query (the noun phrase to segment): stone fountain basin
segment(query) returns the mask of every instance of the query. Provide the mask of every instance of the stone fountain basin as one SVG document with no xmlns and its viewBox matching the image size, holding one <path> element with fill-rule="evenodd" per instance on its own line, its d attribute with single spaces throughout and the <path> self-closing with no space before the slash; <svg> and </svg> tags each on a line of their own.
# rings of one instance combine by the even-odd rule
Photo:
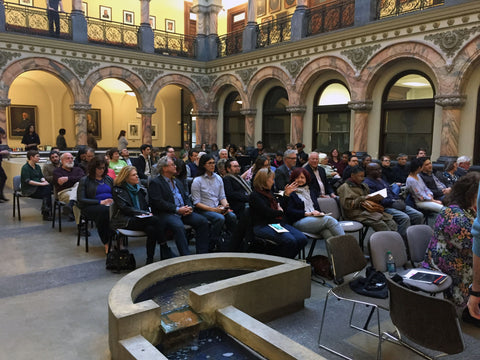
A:
<svg viewBox="0 0 480 360">
<path fill-rule="evenodd" d="M 301 261 L 267 255 L 247 253 L 214 253 L 179 257 L 158 262 L 140 268 L 123 277 L 111 290 L 108 301 L 109 315 L 109 343 L 112 359 L 167 359 L 154 347 L 161 342 L 161 318 L 162 310 L 158 304 L 151 300 L 134 303 L 135 299 L 144 291 L 162 280 L 178 275 L 200 271 L 223 269 L 240 269 L 253 271 L 246 274 L 189 289 L 188 305 L 209 324 L 221 327 L 226 332 L 263 356 L 270 359 L 322 359 L 324 358 L 270 328 L 262 323 L 301 309 L 304 305 L 304 299 L 310 297 L 311 270 L 309 265 Z"/>
</svg>

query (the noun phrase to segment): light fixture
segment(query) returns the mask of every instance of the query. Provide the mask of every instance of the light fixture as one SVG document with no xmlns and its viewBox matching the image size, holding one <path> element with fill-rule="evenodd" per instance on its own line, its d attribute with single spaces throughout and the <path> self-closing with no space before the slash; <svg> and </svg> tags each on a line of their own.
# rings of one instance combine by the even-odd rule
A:
<svg viewBox="0 0 480 360">
<path fill-rule="evenodd" d="M 413 81 L 411 82 L 405 82 L 401 83 L 401 85 L 413 87 L 425 87 L 430 85 L 427 83 L 417 82 Z"/>
<path fill-rule="evenodd" d="M 244 104 L 243 103 L 243 101 L 241 100 L 237 100 L 236 103 L 240 105 Z"/>
</svg>

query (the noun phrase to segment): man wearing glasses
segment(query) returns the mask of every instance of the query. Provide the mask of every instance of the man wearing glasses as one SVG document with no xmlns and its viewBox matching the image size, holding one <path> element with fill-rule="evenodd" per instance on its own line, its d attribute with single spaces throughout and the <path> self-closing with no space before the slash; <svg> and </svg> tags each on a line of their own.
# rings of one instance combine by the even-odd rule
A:
<svg viewBox="0 0 480 360">
<path fill-rule="evenodd" d="M 283 161 L 284 159 L 284 164 L 277 168 L 275 172 L 275 185 L 276 191 L 284 190 L 285 186 L 290 182 L 290 175 L 292 171 L 295 167 L 297 160 L 296 151 L 289 149 L 284 152 Z"/>
</svg>

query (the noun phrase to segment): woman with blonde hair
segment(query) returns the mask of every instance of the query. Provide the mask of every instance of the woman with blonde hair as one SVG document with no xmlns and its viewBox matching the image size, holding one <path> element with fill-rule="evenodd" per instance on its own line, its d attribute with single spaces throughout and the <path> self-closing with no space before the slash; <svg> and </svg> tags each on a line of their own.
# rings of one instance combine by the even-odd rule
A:
<svg viewBox="0 0 480 360">
<path fill-rule="evenodd" d="M 292 226 L 285 222 L 283 208 L 288 207 L 289 196 L 297 187 L 296 183 L 289 184 L 285 187 L 284 194 L 278 202 L 272 191 L 272 187 L 274 183 L 274 172 L 269 168 L 262 168 L 257 173 L 253 181 L 254 190 L 250 195 L 249 199 L 250 207 L 250 212 L 253 224 L 253 233 L 258 237 L 271 240 L 277 244 L 273 252 L 274 256 L 275 255 L 293 258 L 305 247 L 307 240 L 304 234 Z"/>
<path fill-rule="evenodd" d="M 152 263 L 157 242 L 162 243 L 166 241 L 163 237 L 164 230 L 160 219 L 152 214 L 148 204 L 146 191 L 139 183 L 139 178 L 135 167 L 127 165 L 121 169 L 114 182 L 114 186 L 112 192 L 114 202 L 113 205 L 113 215 L 111 221 L 112 228 L 122 228 L 132 230 L 139 230 L 144 231 L 147 235 L 146 249 L 147 253 L 146 265 Z"/>
</svg>

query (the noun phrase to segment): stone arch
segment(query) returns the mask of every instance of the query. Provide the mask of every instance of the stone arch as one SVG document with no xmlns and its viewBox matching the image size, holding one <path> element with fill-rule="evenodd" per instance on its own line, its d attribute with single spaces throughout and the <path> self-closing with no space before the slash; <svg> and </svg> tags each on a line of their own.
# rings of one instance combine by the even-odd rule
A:
<svg viewBox="0 0 480 360">
<path fill-rule="evenodd" d="M 0 81 L 2 85 L 0 88 L 0 97 L 7 98 L 9 89 L 14 80 L 21 74 L 30 71 L 44 71 L 54 75 L 64 83 L 71 94 L 75 102 L 82 102 L 85 98 L 85 93 L 79 80 L 73 72 L 66 66 L 54 60 L 40 57 L 33 57 L 16 61 L 7 66 L 1 73 Z"/>
<path fill-rule="evenodd" d="M 317 80 L 319 76 L 328 72 L 337 75 L 340 79 L 344 81 L 347 88 L 351 91 L 352 88 L 351 83 L 355 81 L 352 77 L 354 70 L 347 62 L 340 58 L 332 56 L 326 56 L 315 60 L 306 65 L 299 75 L 296 81 L 299 86 L 297 93 L 298 103 L 297 105 L 306 105 L 305 102 L 308 93 L 311 89 L 312 84 Z"/>
<path fill-rule="evenodd" d="M 150 96 L 148 97 L 149 103 L 153 104 L 158 94 L 162 88 L 168 85 L 176 85 L 185 88 L 193 94 L 193 106 L 195 111 L 203 111 L 212 110 L 212 106 L 209 103 L 204 93 L 198 84 L 190 78 L 181 74 L 169 74 L 162 77 L 155 82 L 152 87 L 150 92 Z"/>
<path fill-rule="evenodd" d="M 114 66 L 109 66 L 98 69 L 88 76 L 85 82 L 85 92 L 87 96 L 86 104 L 87 102 L 88 104 L 90 95 L 94 87 L 102 80 L 109 78 L 114 78 L 126 82 L 130 86 L 137 96 L 138 103 L 138 107 L 141 108 L 145 105 L 149 104 L 146 100 L 148 97 L 148 89 L 143 80 L 139 76 L 127 69 Z"/>
<path fill-rule="evenodd" d="M 480 65 L 480 35 L 470 41 L 457 55 L 453 60 L 453 65 L 449 72 L 456 75 L 455 81 L 451 85 L 452 89 L 452 93 L 464 94 L 465 90 L 473 72 L 477 70 Z"/>
<path fill-rule="evenodd" d="M 379 78 L 384 75 L 385 71 L 394 64 L 406 59 L 413 63 L 418 64 L 422 71 L 426 73 L 434 84 L 437 94 L 442 92 L 442 86 L 439 81 L 446 65 L 446 62 L 439 52 L 433 48 L 425 44 L 417 42 L 401 42 L 388 47 L 380 51 L 371 58 L 364 67 L 353 85 L 356 90 L 355 99 L 352 95 L 352 100 L 359 100 L 370 99 Z M 412 69 L 418 69 L 415 65 Z"/>
<path fill-rule="evenodd" d="M 244 104 L 246 104 L 248 100 L 247 94 L 243 91 L 243 87 L 242 83 L 238 78 L 233 75 L 229 74 L 225 74 L 216 79 L 212 86 L 210 90 L 209 101 L 216 109 L 218 106 L 218 102 L 221 96 L 224 92 L 223 90 L 229 87 L 235 89 L 239 94 Z"/>
<path fill-rule="evenodd" d="M 276 80 L 280 82 L 287 92 L 289 99 L 289 103 L 291 98 L 295 96 L 294 86 L 291 85 L 291 80 L 289 76 L 281 69 L 277 67 L 271 66 L 267 66 L 258 71 L 252 78 L 248 85 L 248 100 L 247 104 L 242 107 L 247 108 L 255 106 L 254 99 L 256 99 L 260 90 L 261 90 L 264 84 L 270 80 Z"/>
</svg>

